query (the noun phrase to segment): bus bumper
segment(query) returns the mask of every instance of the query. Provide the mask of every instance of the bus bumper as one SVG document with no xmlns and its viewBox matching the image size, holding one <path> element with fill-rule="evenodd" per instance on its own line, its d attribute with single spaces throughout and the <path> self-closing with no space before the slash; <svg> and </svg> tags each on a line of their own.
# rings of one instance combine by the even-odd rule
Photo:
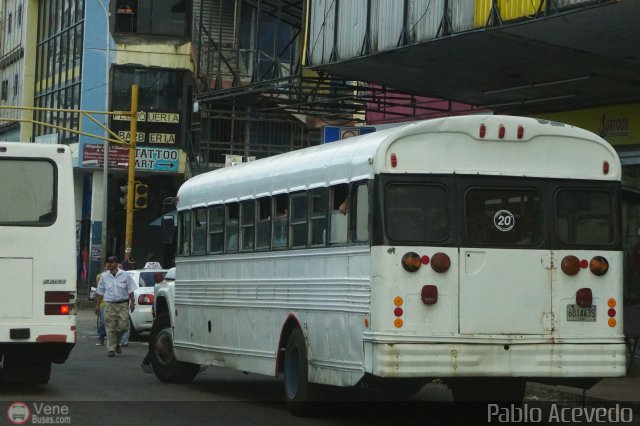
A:
<svg viewBox="0 0 640 426">
<path fill-rule="evenodd" d="M 562 378 L 573 377 L 621 377 L 626 375 L 626 348 L 624 342 L 606 343 L 527 343 L 509 344 L 483 343 L 478 344 L 462 343 L 447 344 L 439 343 L 392 343 L 364 342 L 365 352 L 365 372 L 380 377 L 397 377 L 408 378 L 415 377 L 434 378 L 457 377 L 497 377 L 501 376 L 518 377 Z"/>
</svg>

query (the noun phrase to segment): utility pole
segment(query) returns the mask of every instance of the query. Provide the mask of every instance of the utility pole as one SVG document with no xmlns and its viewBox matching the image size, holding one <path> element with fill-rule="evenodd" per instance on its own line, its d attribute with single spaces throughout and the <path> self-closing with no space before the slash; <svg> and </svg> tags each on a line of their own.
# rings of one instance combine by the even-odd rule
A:
<svg viewBox="0 0 640 426">
<path fill-rule="evenodd" d="M 134 84 L 131 89 L 131 111 L 130 132 L 129 151 L 128 174 L 127 202 L 126 207 L 126 219 L 125 242 L 125 252 L 124 256 L 127 261 L 130 260 L 132 249 L 133 223 L 135 184 L 135 167 L 136 149 L 137 127 L 138 88 L 138 86 Z"/>
</svg>

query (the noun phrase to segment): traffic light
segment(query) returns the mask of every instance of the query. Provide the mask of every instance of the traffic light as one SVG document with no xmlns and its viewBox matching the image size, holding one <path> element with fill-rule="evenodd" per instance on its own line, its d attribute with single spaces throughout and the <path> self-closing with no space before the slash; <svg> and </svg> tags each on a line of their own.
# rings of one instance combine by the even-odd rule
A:
<svg viewBox="0 0 640 426">
<path fill-rule="evenodd" d="M 119 201 L 122 206 L 126 208 L 127 203 L 127 199 L 128 185 L 124 185 L 126 186 L 121 186 L 119 187 L 120 191 Z"/>
<path fill-rule="evenodd" d="M 140 183 L 135 183 L 134 209 L 143 209 L 147 207 L 148 201 L 148 185 Z"/>
</svg>

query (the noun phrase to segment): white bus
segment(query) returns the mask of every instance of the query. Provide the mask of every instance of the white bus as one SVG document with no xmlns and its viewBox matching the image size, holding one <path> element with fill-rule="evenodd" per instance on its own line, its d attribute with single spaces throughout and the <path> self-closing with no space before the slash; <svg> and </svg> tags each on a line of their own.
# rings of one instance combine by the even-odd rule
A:
<svg viewBox="0 0 640 426">
<path fill-rule="evenodd" d="M 0 209 L 0 291 L 0 356 L 2 363 L 0 382 L 48 383 L 52 363 L 64 363 L 76 342 L 76 252 L 74 195 L 72 160 L 69 146 L 0 142 L 0 195 L 3 205 Z"/>
<path fill-rule="evenodd" d="M 526 380 L 590 387 L 601 377 L 625 376 L 625 352 L 622 323 L 621 164 L 613 148 L 597 135 L 569 125 L 523 117 L 478 115 L 424 121 L 214 171 L 189 179 L 178 191 L 178 251 L 176 261 L 175 303 L 158 300 L 154 337 L 161 336 L 153 362 L 157 376 L 166 381 L 188 381 L 196 375 L 198 363 L 269 375 L 283 375 L 286 400 L 294 413 L 304 413 L 320 384 L 344 386 L 363 384 L 406 395 L 417 392 L 426 382 L 439 378 L 450 387 L 456 400 L 522 400 Z"/>
</svg>

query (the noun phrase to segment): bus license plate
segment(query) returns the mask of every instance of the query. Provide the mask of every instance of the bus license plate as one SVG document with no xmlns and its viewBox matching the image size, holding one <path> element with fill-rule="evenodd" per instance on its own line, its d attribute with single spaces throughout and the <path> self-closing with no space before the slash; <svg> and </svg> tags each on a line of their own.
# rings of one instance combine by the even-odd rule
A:
<svg viewBox="0 0 640 426">
<path fill-rule="evenodd" d="M 575 321 L 596 322 L 596 306 L 592 306 L 587 308 L 583 308 L 577 305 L 573 304 L 567 306 L 567 321 Z"/>
</svg>

